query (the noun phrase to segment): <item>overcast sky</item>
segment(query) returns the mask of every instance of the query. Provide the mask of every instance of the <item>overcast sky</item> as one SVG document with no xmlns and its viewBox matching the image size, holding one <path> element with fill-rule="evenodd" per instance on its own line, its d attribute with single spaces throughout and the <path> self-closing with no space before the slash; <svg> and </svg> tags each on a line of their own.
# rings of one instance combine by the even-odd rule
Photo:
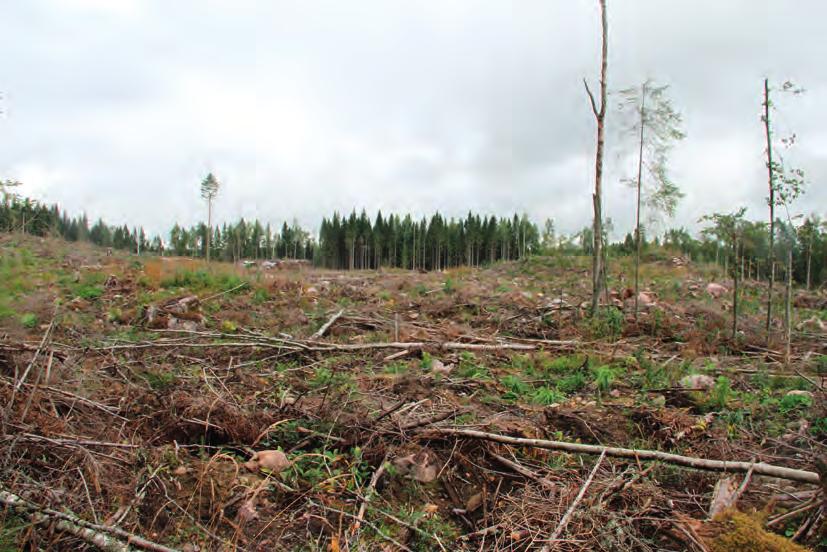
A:
<svg viewBox="0 0 827 552">
<path fill-rule="evenodd" d="M 584 76 L 596 87 L 599 65 L 599 14 L 596 0 L 211 0 L 0 0 L 0 177 L 21 180 L 28 195 L 116 223 L 143 224 L 152 232 L 166 231 L 175 220 L 191 225 L 206 215 L 197 189 L 206 172 L 213 171 L 224 185 L 216 209 L 219 220 L 254 217 L 277 224 L 295 219 L 315 230 L 323 215 L 356 209 L 461 215 L 469 210 L 504 215 L 523 211 L 539 223 L 550 216 L 562 231 L 573 232 L 590 222 L 595 126 L 581 82 Z M 610 33 L 609 85 L 616 90 L 650 78 L 671 86 L 671 96 L 684 117 L 687 139 L 673 150 L 672 175 L 687 195 L 670 225 L 694 226 L 701 214 L 749 205 L 752 217 L 765 217 L 766 174 L 760 116 L 763 77 L 777 84 L 789 78 L 808 89 L 804 96 L 778 98 L 778 132 L 798 134 L 798 145 L 786 157 L 808 174 L 808 194 L 794 210 L 826 214 L 827 76 L 824 0 L 608 0 Z M 619 180 L 631 172 L 630 147 L 617 132 L 616 98 L 610 101 L 605 213 L 614 219 L 617 234 L 630 228 L 634 196 Z"/>
</svg>

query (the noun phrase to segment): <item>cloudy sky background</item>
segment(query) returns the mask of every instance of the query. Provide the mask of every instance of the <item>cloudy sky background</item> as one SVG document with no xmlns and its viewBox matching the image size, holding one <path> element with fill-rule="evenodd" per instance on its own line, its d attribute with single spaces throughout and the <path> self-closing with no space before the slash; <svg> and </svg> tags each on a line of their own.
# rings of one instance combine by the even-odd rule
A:
<svg viewBox="0 0 827 552">
<path fill-rule="evenodd" d="M 151 232 L 165 232 L 175 220 L 190 225 L 205 217 L 197 186 L 207 171 L 214 171 L 224 185 L 216 210 L 219 221 L 253 216 L 277 224 L 294 219 L 315 230 L 323 215 L 355 209 L 462 215 L 471 210 L 502 215 L 525 211 L 538 223 L 551 216 L 561 231 L 574 232 L 590 222 L 595 126 L 582 85 L 584 75 L 596 86 L 599 64 L 599 14 L 596 0 L 348 0 L 175 0 L 0 0 L 0 177 L 22 180 L 26 194 L 115 223 L 142 224 Z M 633 85 L 648 77 L 670 85 L 674 103 L 684 115 L 687 138 L 673 152 L 672 175 L 687 195 L 670 225 L 696 227 L 700 215 L 749 205 L 752 217 L 765 217 L 766 176 L 760 115 L 762 82 L 765 75 L 778 84 L 789 78 L 808 89 L 802 97 L 778 97 L 778 134 L 797 132 L 798 144 L 786 157 L 808 174 L 808 194 L 793 211 L 826 213 L 827 112 L 822 106 L 827 95 L 826 45 L 822 27 L 827 7 L 821 0 L 609 0 L 610 36 L 609 82 L 612 90 Z M 616 99 L 610 101 L 605 208 L 620 235 L 631 226 L 634 197 L 619 181 L 632 170 L 631 145 L 618 135 Z"/>
</svg>

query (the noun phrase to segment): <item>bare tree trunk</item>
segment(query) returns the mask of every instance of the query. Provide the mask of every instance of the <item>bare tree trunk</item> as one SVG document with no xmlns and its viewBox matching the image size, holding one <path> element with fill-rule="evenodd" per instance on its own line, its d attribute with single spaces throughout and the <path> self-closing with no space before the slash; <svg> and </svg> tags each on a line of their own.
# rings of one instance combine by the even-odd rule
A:
<svg viewBox="0 0 827 552">
<path fill-rule="evenodd" d="M 738 326 L 739 289 L 738 269 L 737 264 L 733 264 L 733 304 L 732 315 L 733 313 L 732 322 L 732 337 L 733 341 L 736 339 Z M 738 241 L 736 238 L 734 246 L 734 263 L 737 263 L 738 247 Z"/>
<path fill-rule="evenodd" d="M 640 217 L 641 209 L 642 171 L 643 160 L 642 160 L 644 140 L 645 107 L 646 89 L 645 81 L 641 87 L 640 129 L 637 191 L 636 219 L 635 242 L 636 251 L 635 260 L 634 294 L 634 319 L 638 320 L 639 304 L 639 270 L 641 251 Z"/>
<path fill-rule="evenodd" d="M 767 161 L 769 188 L 769 203 L 770 217 L 768 263 L 774 268 L 774 237 L 775 233 L 774 208 L 774 171 L 772 157 L 772 149 L 770 119 L 770 109 L 769 88 L 768 79 L 764 80 L 764 115 L 763 119 L 767 146 Z M 771 339 L 772 302 L 775 277 L 774 269 L 770 272 L 768 291 L 767 315 L 766 326 L 768 347 Z"/>
<path fill-rule="evenodd" d="M 788 251 L 787 268 L 787 276 L 785 302 L 785 363 L 788 367 L 790 362 L 791 348 L 792 311 L 791 309 L 792 297 L 792 281 L 793 277 L 792 252 L 792 248 Z"/>
<path fill-rule="evenodd" d="M 212 228 L 211 222 L 212 200 L 208 198 L 208 226 L 207 230 L 206 251 L 206 260 L 208 264 L 210 261 L 210 251 Z"/>
<path fill-rule="evenodd" d="M 812 236 L 810 236 L 807 249 L 806 268 L 806 288 L 809 292 L 811 288 L 811 265 L 812 243 Z"/>
<path fill-rule="evenodd" d="M 600 101 L 599 108 L 585 80 L 584 84 L 591 104 L 592 110 L 597 122 L 597 143 L 595 163 L 595 187 L 593 195 L 593 207 L 594 211 L 593 232 L 594 245 L 593 250 L 592 277 L 593 281 L 591 311 L 593 315 L 597 312 L 599 305 L 599 297 L 602 285 L 603 265 L 602 196 L 602 182 L 604 143 L 604 125 L 606 112 L 607 92 L 608 25 L 607 18 L 606 0 L 599 0 L 601 11 L 602 43 L 601 58 Z"/>
</svg>

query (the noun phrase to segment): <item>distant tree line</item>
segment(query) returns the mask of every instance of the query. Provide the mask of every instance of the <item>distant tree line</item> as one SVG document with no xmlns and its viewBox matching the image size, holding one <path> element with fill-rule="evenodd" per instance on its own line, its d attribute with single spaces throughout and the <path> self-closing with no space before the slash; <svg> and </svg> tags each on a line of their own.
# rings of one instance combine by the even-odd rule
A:
<svg viewBox="0 0 827 552">
<path fill-rule="evenodd" d="M 383 266 L 413 269 L 436 270 L 464 265 L 473 266 L 504 260 L 515 260 L 539 252 L 539 233 L 537 227 L 526 216 L 509 218 L 486 217 L 469 213 L 466 218 L 446 218 L 438 213 L 418 220 L 410 215 L 401 216 L 393 214 L 385 217 L 379 212 L 373 222 L 363 210 L 358 216 L 354 210 L 348 217 L 334 213 L 330 219 L 324 218 L 321 223 L 316 261 L 321 266 L 340 269 L 375 269 Z"/>
<path fill-rule="evenodd" d="M 470 213 L 462 219 L 446 218 L 439 214 L 417 220 L 410 215 L 377 215 L 372 221 L 364 211 L 357 215 L 355 211 L 347 216 L 336 214 L 322 220 L 318 240 L 296 222 L 277 230 L 256 220 L 224 224 L 213 229 L 211 242 L 214 258 L 226 261 L 287 258 L 312 260 L 319 266 L 338 269 L 372 269 L 383 267 L 431 270 L 462 266 L 478 266 L 504 260 L 517 260 L 532 255 L 591 255 L 594 242 L 591 225 L 572 235 L 556 235 L 553 220 L 546 220 L 542 232 L 525 215 L 501 218 Z M 14 193 L 14 183 L 0 181 L 0 232 L 25 232 L 37 236 L 51 236 L 134 252 L 195 257 L 206 257 L 207 225 L 203 223 L 187 228 L 175 223 L 167 241 L 158 236 L 149 238 L 142 227 L 110 225 L 101 220 L 91 224 L 86 215 L 71 216 L 55 205 L 48 205 Z M 744 221 L 740 225 L 737 257 L 732 256 L 729 245 L 713 225 L 696 237 L 684 228 L 670 229 L 661 235 L 650 239 L 644 226 L 640 229 L 640 244 L 644 259 L 673 254 L 683 255 L 697 262 L 717 263 L 731 274 L 734 267 L 746 278 L 768 279 L 772 270 L 766 262 L 769 252 L 768 222 Z M 824 285 L 827 280 L 827 224 L 814 214 L 795 224 L 779 219 L 775 221 L 775 257 L 783 260 L 792 251 L 794 280 L 809 287 Z M 607 258 L 634 256 L 637 245 L 632 232 L 613 244 L 607 240 Z M 604 239 L 612 232 L 613 222 L 608 217 L 603 224 Z M 779 275 L 785 269 L 776 265 Z"/>
</svg>

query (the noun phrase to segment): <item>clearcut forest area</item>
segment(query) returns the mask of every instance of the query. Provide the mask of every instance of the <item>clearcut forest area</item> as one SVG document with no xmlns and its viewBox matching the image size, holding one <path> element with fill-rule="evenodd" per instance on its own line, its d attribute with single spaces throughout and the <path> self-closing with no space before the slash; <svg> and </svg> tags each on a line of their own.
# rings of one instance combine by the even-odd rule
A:
<svg viewBox="0 0 827 552">
<path fill-rule="evenodd" d="M 216 550 L 800 550 L 822 539 L 824 453 L 827 419 L 823 398 L 827 360 L 823 329 L 825 293 L 795 290 L 789 355 L 780 340 L 768 346 L 762 336 L 767 283 L 745 278 L 738 337 L 731 339 L 731 297 L 714 285 L 728 285 L 720 265 L 694 262 L 661 248 L 643 257 L 640 281 L 647 294 L 635 322 L 629 294 L 608 289 L 608 307 L 589 318 L 590 260 L 587 256 L 536 256 L 482 267 L 423 272 L 395 269 L 336 271 L 299 263 L 227 263 L 134 254 L 16 233 L 0 236 L 0 296 L 3 300 L 0 377 L 3 408 L 2 499 L 23 504 L 3 514 L 1 549 L 75 549 L 93 544 L 104 550 Z M 632 258 L 612 260 L 612 281 L 621 291 L 629 280 Z"/>
<path fill-rule="evenodd" d="M 0 3 L 0 34 L 8 50 L 0 67 L 0 552 L 827 552 L 827 122 L 823 0 L 631 1 L 590 0 L 242 1 L 37 0 Z"/>
</svg>

